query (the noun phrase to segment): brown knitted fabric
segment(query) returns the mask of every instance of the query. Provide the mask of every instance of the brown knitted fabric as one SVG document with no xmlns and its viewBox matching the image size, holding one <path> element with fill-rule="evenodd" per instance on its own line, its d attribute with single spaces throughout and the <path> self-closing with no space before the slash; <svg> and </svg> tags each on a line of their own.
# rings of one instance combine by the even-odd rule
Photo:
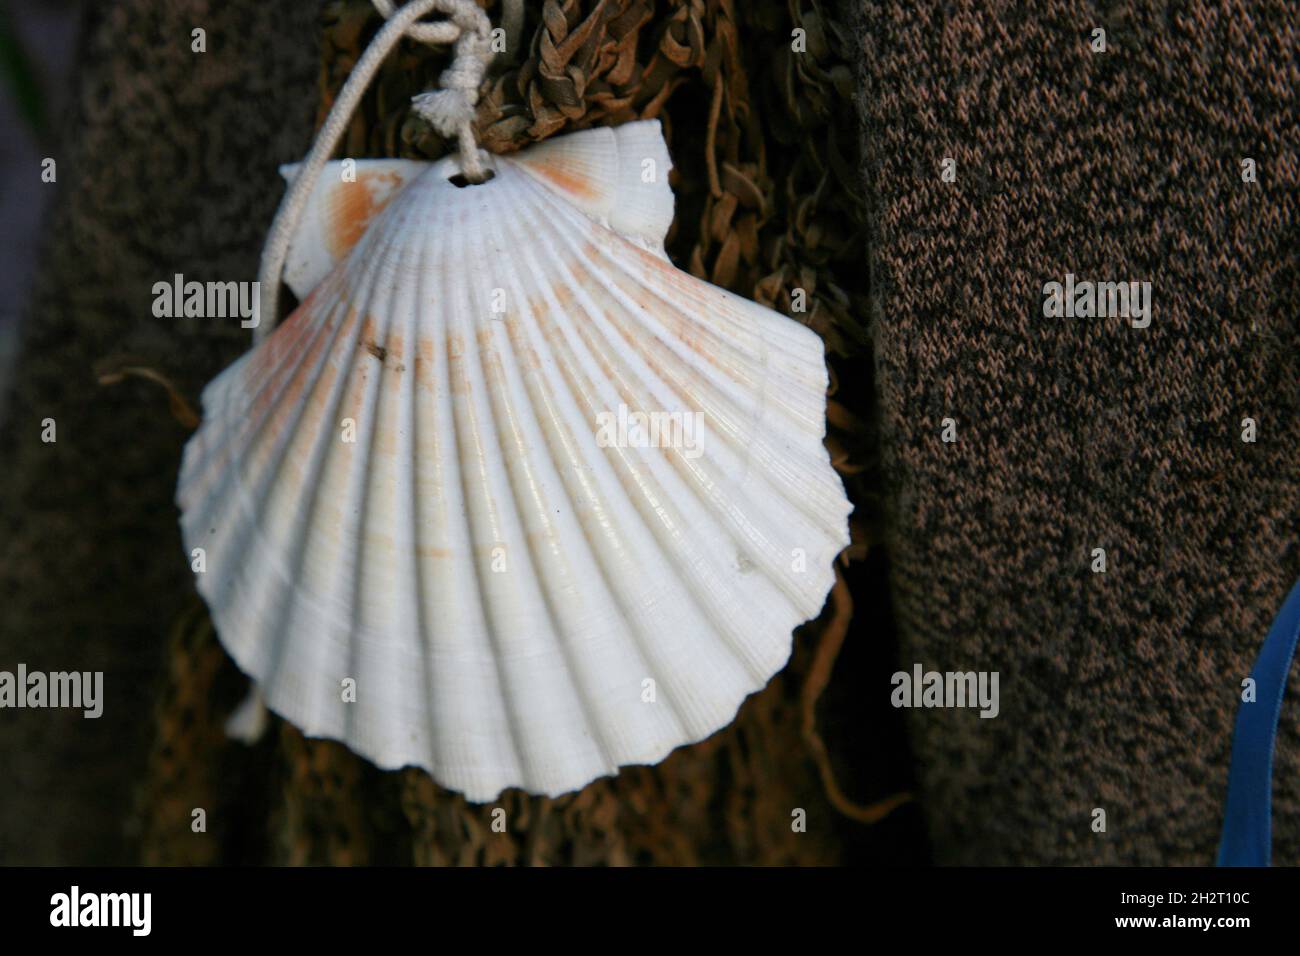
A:
<svg viewBox="0 0 1300 956">
<path fill-rule="evenodd" d="M 178 537 L 172 501 L 179 449 L 188 431 L 174 420 L 158 386 L 138 378 L 101 386 L 99 374 L 126 366 L 159 369 L 192 396 L 212 373 L 246 347 L 247 334 L 219 319 L 179 329 L 177 321 L 152 315 L 153 285 L 178 273 L 198 281 L 256 278 L 259 249 L 280 191 L 276 165 L 311 134 L 315 9 L 310 5 L 131 0 L 118 4 L 88 4 L 77 105 L 56 148 L 58 187 L 22 186 L 59 189 L 0 437 L 0 669 L 103 671 L 103 716 L 89 721 L 75 711 L 5 710 L 0 721 L 0 862 L 7 864 L 131 863 L 133 800 L 154 733 L 153 709 L 170 622 L 185 605 L 192 587 Z M 57 443 L 41 442 L 43 419 L 55 419 Z M 207 53 L 192 51 L 192 30 L 205 29 Z"/>
<path fill-rule="evenodd" d="M 1291 3 L 1165 5 L 1139 2 L 1124 14 L 1056 0 L 1042 3 L 860 3 L 861 84 L 879 392 L 903 667 L 1001 672 L 1001 714 L 984 721 L 972 710 L 915 710 L 910 715 L 936 860 L 966 863 L 1212 863 L 1218 838 L 1239 686 L 1300 567 L 1300 335 L 1297 328 L 1297 20 Z M 1155 317 L 1145 330 L 1121 318 L 1043 318 L 1043 285 L 1068 273 L 1080 280 L 1150 280 Z M 1300 864 L 1300 668 L 1293 668 L 1274 766 L 1274 862 Z M 1258 183 L 1243 184 L 1241 160 L 1257 161 Z M 1092 573 L 1091 551 L 1106 549 L 1108 572 Z M 956 419 L 958 441 L 940 441 L 944 417 Z M 1094 27 L 1106 29 L 1107 53 L 1090 50 Z M 1241 420 L 1258 422 L 1258 442 L 1243 443 Z M 1091 829 L 1093 808 L 1106 809 L 1106 833 Z M 956 159 L 956 182 L 941 179 L 943 158 Z"/>
</svg>

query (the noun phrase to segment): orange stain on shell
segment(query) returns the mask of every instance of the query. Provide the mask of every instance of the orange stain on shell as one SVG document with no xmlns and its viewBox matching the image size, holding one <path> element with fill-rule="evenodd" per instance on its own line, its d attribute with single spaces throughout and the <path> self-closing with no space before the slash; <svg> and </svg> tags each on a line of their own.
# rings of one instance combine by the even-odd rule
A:
<svg viewBox="0 0 1300 956">
<path fill-rule="evenodd" d="M 327 205 L 329 218 L 325 237 L 328 250 L 336 260 L 343 258 L 359 240 L 373 219 L 387 204 L 402 181 L 397 174 L 390 171 L 361 173 L 355 182 L 344 182 L 336 185 Z"/>
<path fill-rule="evenodd" d="M 589 199 L 596 196 L 596 191 L 588 179 L 563 167 L 539 163 L 528 166 L 548 182 L 562 190 L 580 199 Z"/>
<path fill-rule="evenodd" d="M 448 331 L 446 339 L 447 344 L 448 368 L 451 392 L 458 394 L 465 394 L 469 392 L 469 380 L 465 366 L 465 345 L 463 336 L 457 332 Z"/>
<path fill-rule="evenodd" d="M 415 360 L 415 367 L 416 381 L 419 386 L 426 388 L 432 388 L 434 380 L 434 371 L 435 365 L 433 353 L 433 344 L 430 340 L 422 338 L 417 340 Z"/>
</svg>

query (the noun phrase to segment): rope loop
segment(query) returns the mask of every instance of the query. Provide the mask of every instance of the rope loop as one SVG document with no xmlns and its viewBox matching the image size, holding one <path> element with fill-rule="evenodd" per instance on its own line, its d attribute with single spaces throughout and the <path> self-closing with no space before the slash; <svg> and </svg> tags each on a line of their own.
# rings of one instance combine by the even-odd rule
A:
<svg viewBox="0 0 1300 956">
<path fill-rule="evenodd" d="M 487 174 L 479 156 L 472 125 L 481 84 L 491 57 L 491 24 L 483 10 L 472 0 L 443 0 L 435 8 L 450 18 L 438 24 L 413 24 L 405 35 L 430 44 L 455 43 L 454 61 L 439 77 L 440 89 L 419 94 L 412 98 L 413 110 L 446 138 L 458 140 L 462 173 L 469 182 L 482 182 Z M 391 0 L 372 0 L 377 10 L 388 20 L 396 13 Z"/>
<path fill-rule="evenodd" d="M 480 88 L 491 54 L 491 25 L 485 13 L 473 0 L 412 0 L 396 9 L 391 0 L 371 0 L 386 21 L 346 80 L 278 209 L 264 245 L 259 272 L 259 306 L 254 328 L 254 344 L 263 340 L 273 328 L 277 318 L 279 287 L 288 249 L 322 169 L 338 145 L 357 105 L 388 53 L 404 35 L 431 45 L 455 44 L 453 61 L 440 77 L 442 89 L 413 96 L 413 109 L 446 137 L 457 139 L 462 174 L 471 182 L 482 182 L 488 175 L 473 132 L 473 121 Z M 439 12 L 449 19 L 435 23 L 417 23 L 420 18 L 432 12 Z"/>
</svg>

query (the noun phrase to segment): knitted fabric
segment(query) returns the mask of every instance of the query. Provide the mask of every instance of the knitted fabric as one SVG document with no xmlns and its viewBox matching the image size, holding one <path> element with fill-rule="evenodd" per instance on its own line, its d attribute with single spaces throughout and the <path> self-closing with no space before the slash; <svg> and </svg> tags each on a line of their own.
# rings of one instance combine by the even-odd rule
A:
<svg viewBox="0 0 1300 956">
<path fill-rule="evenodd" d="M 902 669 L 999 671 L 1001 710 L 994 720 L 960 708 L 909 712 L 935 858 L 948 863 L 1212 864 L 1222 815 L 1234 715 L 1255 654 L 1300 567 L 1300 335 L 1297 328 L 1297 22 L 1289 3 L 1268 2 L 1241 9 L 1194 1 L 1175 14 L 1152 2 L 1110 15 L 1084 3 L 860 3 L 860 86 L 880 414 Z M 1145 330 L 1122 318 L 1044 318 L 1044 284 L 1076 280 L 1151 281 L 1153 315 Z M 1274 863 L 1300 864 L 1300 675 L 1292 674 L 1274 766 Z M 956 442 L 941 441 L 942 419 L 955 420 Z M 1107 52 L 1093 52 L 1094 27 L 1105 29 Z M 1257 422 L 1257 441 L 1242 441 L 1244 418 Z M 1245 158 L 1256 161 L 1257 183 L 1242 181 Z M 1094 574 L 1095 548 L 1105 549 L 1107 571 Z M 955 159 L 955 182 L 943 181 L 943 159 Z"/>
</svg>

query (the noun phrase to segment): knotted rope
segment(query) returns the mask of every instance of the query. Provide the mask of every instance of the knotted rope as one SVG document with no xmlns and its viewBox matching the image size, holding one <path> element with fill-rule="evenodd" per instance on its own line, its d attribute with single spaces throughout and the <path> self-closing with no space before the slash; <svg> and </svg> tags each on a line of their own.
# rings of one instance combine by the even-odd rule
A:
<svg viewBox="0 0 1300 956">
<path fill-rule="evenodd" d="M 281 202 L 266 238 L 259 270 L 260 307 L 253 342 L 261 342 L 276 324 L 280 282 L 288 249 L 320 173 L 339 142 L 363 94 L 389 52 L 404 35 L 431 45 L 455 44 L 453 62 L 440 78 L 441 89 L 413 96 L 413 109 L 445 137 L 457 139 L 462 173 L 469 182 L 482 182 L 488 175 L 472 129 L 479 89 L 491 54 L 491 25 L 484 11 L 472 0 L 412 0 L 396 10 L 391 0 L 371 0 L 387 22 L 376 35 L 349 76 L 329 112 L 297 174 Z M 415 22 L 434 10 L 448 17 L 445 21 L 426 24 Z"/>
<path fill-rule="evenodd" d="M 406 32 L 414 38 L 430 44 L 455 42 L 455 54 L 452 64 L 439 76 L 440 89 L 420 94 L 412 98 L 413 109 L 445 137 L 458 139 L 463 175 L 471 182 L 482 182 L 487 174 L 480 160 L 472 126 L 480 87 L 491 56 L 490 22 L 483 11 L 471 0 L 450 0 L 439 8 L 450 20 L 430 25 L 415 24 Z M 390 22 L 395 12 L 391 0 L 373 0 L 374 6 Z M 454 30 L 456 35 L 446 38 Z"/>
</svg>

